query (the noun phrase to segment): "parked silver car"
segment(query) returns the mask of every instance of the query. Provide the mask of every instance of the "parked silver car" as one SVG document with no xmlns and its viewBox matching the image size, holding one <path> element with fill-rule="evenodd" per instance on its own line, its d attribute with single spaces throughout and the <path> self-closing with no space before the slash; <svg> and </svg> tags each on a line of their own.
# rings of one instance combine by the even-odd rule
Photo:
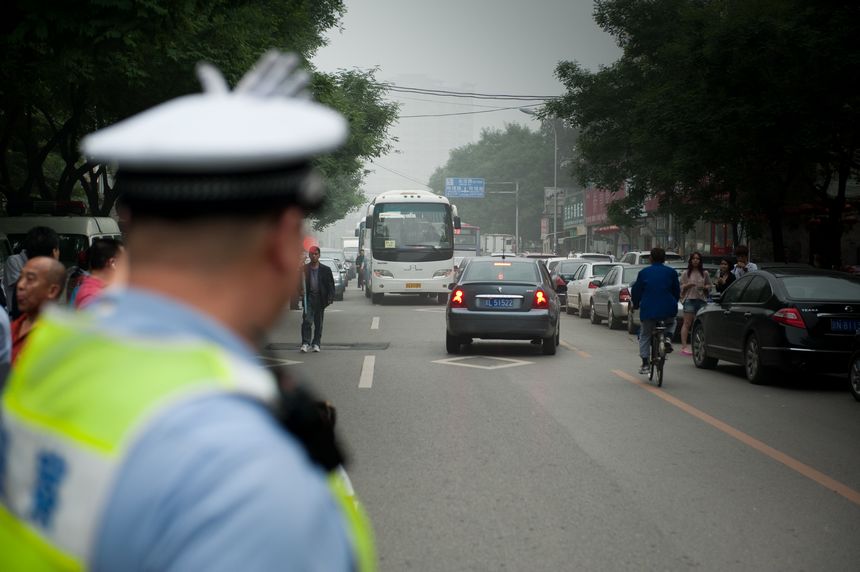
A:
<svg viewBox="0 0 860 572">
<path fill-rule="evenodd" d="M 618 263 L 609 263 L 586 261 L 575 273 L 573 277 L 568 283 L 568 301 L 566 310 L 568 314 L 573 314 L 575 310 L 582 319 L 589 318 L 590 298 L 597 286 L 591 286 L 591 283 L 594 278 L 601 278 L 607 274 Z"/>
<path fill-rule="evenodd" d="M 344 278 L 344 272 L 340 264 L 336 259 L 330 258 L 320 258 L 320 264 L 327 266 L 332 270 L 335 286 L 335 300 L 340 301 L 344 300 L 344 294 L 346 286 L 346 282 Z"/>
<path fill-rule="evenodd" d="M 610 329 L 620 329 L 628 317 L 628 306 L 631 299 L 630 287 L 637 277 L 640 271 L 647 266 L 641 265 L 635 266 L 619 265 L 610 270 L 604 278 L 594 280 L 599 286 L 591 296 L 590 305 L 590 318 L 592 324 L 599 324 L 605 318 Z"/>
</svg>

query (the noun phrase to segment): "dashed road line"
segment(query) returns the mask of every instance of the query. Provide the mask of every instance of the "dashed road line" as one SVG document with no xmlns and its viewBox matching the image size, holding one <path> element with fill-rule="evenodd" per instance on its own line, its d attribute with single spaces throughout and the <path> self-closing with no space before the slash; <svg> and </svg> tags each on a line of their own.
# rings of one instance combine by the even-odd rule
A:
<svg viewBox="0 0 860 572">
<path fill-rule="evenodd" d="M 576 347 L 561 339 L 560 344 L 562 346 L 569 350 L 576 352 L 579 356 L 584 358 L 588 358 L 592 357 L 590 353 L 580 350 Z"/>
<path fill-rule="evenodd" d="M 360 376 L 359 388 L 371 388 L 373 383 L 374 370 L 375 364 L 375 355 L 369 355 L 364 357 L 364 359 Z"/>
<path fill-rule="evenodd" d="M 378 330 L 379 328 L 380 321 L 380 317 L 373 317 L 372 320 L 370 328 L 372 330 Z"/>
<path fill-rule="evenodd" d="M 660 389 L 648 384 L 628 373 L 620 370 L 611 370 L 615 375 L 627 381 L 637 385 L 659 398 L 765 455 L 860 506 L 860 491 L 855 490 L 810 466 L 782 452 L 673 396 Z"/>
</svg>

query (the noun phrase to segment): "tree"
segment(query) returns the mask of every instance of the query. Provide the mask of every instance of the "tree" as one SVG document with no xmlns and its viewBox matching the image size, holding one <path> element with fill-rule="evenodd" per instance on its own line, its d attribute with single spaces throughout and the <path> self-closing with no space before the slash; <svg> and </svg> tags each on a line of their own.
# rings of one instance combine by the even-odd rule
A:
<svg viewBox="0 0 860 572">
<path fill-rule="evenodd" d="M 785 206 L 809 200 L 842 167 L 841 182 L 857 175 L 858 46 L 850 25 L 860 14 L 853 3 L 808 3 L 797 0 L 731 0 L 719 2 L 599 0 L 594 13 L 598 24 L 616 37 L 624 52 L 620 61 L 593 74 L 572 62 L 563 62 L 556 70 L 568 93 L 547 108 L 581 128 L 579 176 L 611 189 L 626 181 L 629 195 L 622 207 L 630 209 L 657 195 L 663 207 L 689 225 L 699 218 L 729 222 L 746 227 L 751 233 L 769 229 L 776 259 L 782 259 Z M 828 251 L 837 263 L 842 224 L 829 227 Z M 844 206 L 844 195 L 835 194 L 834 201 Z"/>
<path fill-rule="evenodd" d="M 515 198 L 512 194 L 492 195 L 493 191 L 513 191 L 512 187 L 491 184 L 495 182 L 519 182 L 519 228 L 521 240 L 525 243 L 540 241 L 540 221 L 544 204 L 544 187 L 553 186 L 553 135 L 548 127 L 538 133 L 518 124 L 507 124 L 504 130 L 483 130 L 479 141 L 453 150 L 446 164 L 436 170 L 430 178 L 429 185 L 436 193 L 443 194 L 447 177 L 484 177 L 487 181 L 487 196 L 483 199 L 452 199 L 463 221 L 480 227 L 482 233 L 515 234 Z M 559 157 L 569 156 L 572 146 L 570 133 L 559 130 Z M 559 169 L 559 187 L 569 186 L 571 181 L 564 171 Z"/>
<path fill-rule="evenodd" d="M 193 0 L 136 2 L 95 0 L 17 2 L 4 15 L 0 45 L 4 65 L 0 71 L 0 191 L 9 206 L 35 195 L 45 199 L 65 200 L 83 195 L 93 213 L 107 214 L 117 197 L 106 167 L 86 163 L 77 150 L 81 136 L 181 94 L 200 91 L 193 73 L 195 63 L 202 60 L 213 62 L 233 85 L 265 50 L 273 47 L 297 52 L 308 58 L 324 43 L 323 32 L 339 23 L 344 10 L 342 0 L 295 0 L 265 1 Z M 324 171 L 333 177 L 333 201 L 325 217 L 334 218 L 338 209 L 352 204 L 337 193 L 353 194 L 363 175 L 360 159 L 383 151 L 396 109 L 382 103 L 371 72 L 345 71 L 330 75 L 315 73 L 314 86 L 323 98 L 348 116 L 353 128 L 348 151 L 321 163 Z"/>
</svg>

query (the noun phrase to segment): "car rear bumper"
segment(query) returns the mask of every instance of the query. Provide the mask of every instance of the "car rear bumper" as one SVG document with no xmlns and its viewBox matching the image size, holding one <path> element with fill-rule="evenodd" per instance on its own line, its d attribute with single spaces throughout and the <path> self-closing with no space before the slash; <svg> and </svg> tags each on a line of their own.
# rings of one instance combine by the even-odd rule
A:
<svg viewBox="0 0 860 572">
<path fill-rule="evenodd" d="M 762 363 L 766 366 L 788 371 L 802 370 L 817 373 L 836 373 L 843 374 L 847 372 L 850 364 L 852 352 L 840 350 L 823 350 L 789 347 L 763 347 L 761 351 Z"/>
<path fill-rule="evenodd" d="M 447 330 L 451 335 L 469 337 L 493 339 L 531 339 L 548 337 L 555 334 L 557 319 L 553 319 L 548 310 L 530 310 L 526 312 L 474 311 L 463 309 L 449 309 L 447 315 Z"/>
</svg>

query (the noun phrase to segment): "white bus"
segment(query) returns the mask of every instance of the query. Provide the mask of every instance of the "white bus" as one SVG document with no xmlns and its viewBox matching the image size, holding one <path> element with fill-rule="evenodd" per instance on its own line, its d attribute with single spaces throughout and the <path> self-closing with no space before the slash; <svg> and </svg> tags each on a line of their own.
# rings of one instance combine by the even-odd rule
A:
<svg viewBox="0 0 860 572">
<path fill-rule="evenodd" d="M 365 228 L 368 240 L 364 243 L 367 262 L 369 266 L 366 294 L 376 304 L 380 303 L 386 294 L 420 294 L 437 296 L 440 302 L 446 301 L 449 293 L 448 287 L 453 278 L 454 228 L 460 226 L 455 210 L 446 198 L 427 191 L 417 190 L 387 191 L 375 197 L 368 207 Z"/>
</svg>

